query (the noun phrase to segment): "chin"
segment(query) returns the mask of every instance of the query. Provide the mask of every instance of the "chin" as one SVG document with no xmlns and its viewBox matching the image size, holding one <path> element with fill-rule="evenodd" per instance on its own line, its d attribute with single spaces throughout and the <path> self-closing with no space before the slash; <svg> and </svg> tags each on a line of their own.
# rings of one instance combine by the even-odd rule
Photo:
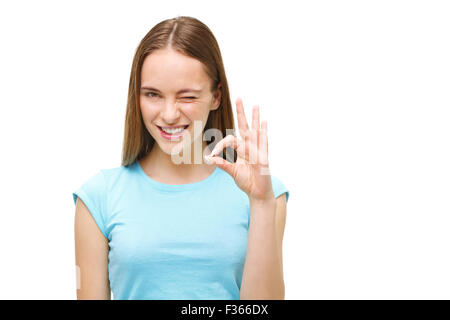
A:
<svg viewBox="0 0 450 320">
<path fill-rule="evenodd" d="M 181 142 L 177 143 L 173 143 L 173 145 L 171 146 L 165 145 L 163 146 L 159 145 L 160 148 L 165 154 L 170 155 L 175 155 L 179 154 L 182 150 L 183 148 Z"/>
</svg>

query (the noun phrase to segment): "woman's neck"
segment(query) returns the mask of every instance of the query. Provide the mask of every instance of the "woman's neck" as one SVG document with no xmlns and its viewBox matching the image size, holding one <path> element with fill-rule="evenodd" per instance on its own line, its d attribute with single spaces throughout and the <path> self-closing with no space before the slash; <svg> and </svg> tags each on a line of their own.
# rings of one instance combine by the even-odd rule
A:
<svg viewBox="0 0 450 320">
<path fill-rule="evenodd" d="M 190 163 L 182 163 L 176 164 L 171 155 L 162 151 L 156 143 L 155 144 L 151 151 L 145 157 L 140 160 L 140 165 L 146 174 L 153 179 L 159 182 L 169 184 L 181 184 L 194 183 L 205 179 L 214 172 L 216 166 L 207 164 L 205 162 L 201 154 L 199 158 L 201 159 L 200 163 L 196 163 L 193 161 L 194 157 L 192 154 Z M 205 141 L 203 150 L 207 147 Z M 182 155 L 178 158 L 183 159 Z"/>
</svg>

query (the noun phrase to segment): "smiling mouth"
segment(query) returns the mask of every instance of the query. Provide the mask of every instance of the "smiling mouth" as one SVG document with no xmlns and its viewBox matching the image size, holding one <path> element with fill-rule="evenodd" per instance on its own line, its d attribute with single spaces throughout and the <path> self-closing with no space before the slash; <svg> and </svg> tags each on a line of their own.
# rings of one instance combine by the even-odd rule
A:
<svg viewBox="0 0 450 320">
<path fill-rule="evenodd" d="M 189 126 L 190 125 L 185 125 L 187 126 L 182 127 L 184 126 L 177 127 L 180 128 L 184 128 L 180 131 L 176 131 L 171 133 L 172 132 L 168 132 L 162 129 L 162 127 L 158 126 L 157 126 L 160 131 L 163 137 L 168 138 L 175 138 L 179 136 L 182 136 L 184 132 Z"/>
<path fill-rule="evenodd" d="M 162 127 L 157 125 L 157 127 L 163 129 L 161 128 L 168 129 L 176 129 L 184 127 L 184 129 L 188 127 L 190 125 L 184 125 L 184 126 L 182 125 L 170 127 L 171 126 L 166 127 Z"/>
<path fill-rule="evenodd" d="M 172 128 L 170 127 L 164 127 L 166 129 L 176 129 L 183 128 L 184 131 L 189 125 L 184 125 L 186 126 L 180 126 Z M 163 128 L 163 127 L 157 126 L 160 130 L 164 131 Z"/>
</svg>

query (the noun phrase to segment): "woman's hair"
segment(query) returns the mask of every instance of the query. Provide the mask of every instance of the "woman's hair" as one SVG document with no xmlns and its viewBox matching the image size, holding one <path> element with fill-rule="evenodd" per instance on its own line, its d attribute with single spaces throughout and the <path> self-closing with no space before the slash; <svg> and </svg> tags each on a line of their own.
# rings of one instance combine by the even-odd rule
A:
<svg viewBox="0 0 450 320">
<path fill-rule="evenodd" d="M 221 89 L 221 101 L 218 108 L 210 111 L 204 130 L 214 128 L 221 131 L 224 138 L 227 133 L 235 134 L 232 106 L 222 58 L 218 44 L 213 34 L 207 26 L 195 18 L 186 16 L 179 16 L 161 22 L 156 25 L 147 33 L 138 46 L 133 60 L 130 78 L 124 132 L 124 138 L 122 154 L 122 165 L 127 166 L 142 158 L 150 152 L 154 145 L 155 141 L 146 128 L 142 118 L 140 107 L 141 70 L 145 58 L 155 50 L 162 49 L 169 47 L 181 53 L 194 58 L 202 62 L 211 81 L 211 93 Z M 237 154 L 233 151 L 232 161 L 236 161 Z M 208 146 L 211 150 L 218 141 L 215 141 Z M 217 89 L 219 82 L 221 86 Z"/>
</svg>

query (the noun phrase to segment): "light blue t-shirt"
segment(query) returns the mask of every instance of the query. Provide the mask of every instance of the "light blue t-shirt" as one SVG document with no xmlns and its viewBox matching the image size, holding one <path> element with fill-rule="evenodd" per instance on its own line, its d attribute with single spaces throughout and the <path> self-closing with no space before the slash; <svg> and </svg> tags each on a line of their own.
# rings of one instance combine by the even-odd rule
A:
<svg viewBox="0 0 450 320">
<path fill-rule="evenodd" d="M 102 233 L 109 240 L 108 269 L 110 285 L 114 300 L 239 300 L 242 275 L 246 254 L 250 212 L 248 196 L 237 186 L 230 175 L 218 167 L 209 177 L 198 182 L 179 185 L 164 184 L 150 178 L 136 160 L 132 165 L 102 170 L 85 182 L 73 195 L 74 203 L 79 196 L 86 205 Z M 271 175 L 275 198 L 284 193 L 289 199 L 289 192 L 280 180 Z"/>
</svg>

